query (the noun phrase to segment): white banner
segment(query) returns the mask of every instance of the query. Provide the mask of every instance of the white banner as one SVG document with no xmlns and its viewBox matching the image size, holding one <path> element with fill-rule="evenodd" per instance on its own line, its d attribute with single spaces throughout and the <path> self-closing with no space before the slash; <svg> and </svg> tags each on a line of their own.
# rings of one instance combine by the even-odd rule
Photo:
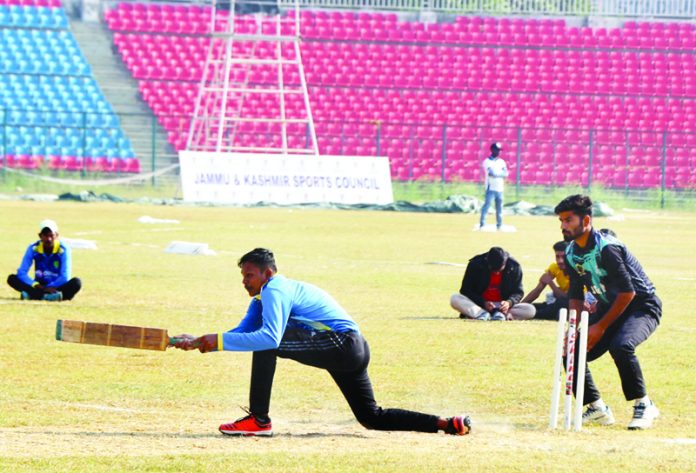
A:
<svg viewBox="0 0 696 473">
<path fill-rule="evenodd" d="M 393 202 L 393 197 L 388 157 L 309 156 L 198 152 L 181 151 L 179 155 L 183 195 L 184 201 L 244 204 L 263 202 L 282 204 L 315 203 L 369 204 L 387 204 Z"/>
</svg>

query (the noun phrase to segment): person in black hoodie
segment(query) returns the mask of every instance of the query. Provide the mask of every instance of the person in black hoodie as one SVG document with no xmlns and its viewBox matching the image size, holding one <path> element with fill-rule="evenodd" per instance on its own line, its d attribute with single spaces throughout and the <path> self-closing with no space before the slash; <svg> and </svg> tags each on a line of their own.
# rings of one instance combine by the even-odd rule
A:
<svg viewBox="0 0 696 473">
<path fill-rule="evenodd" d="M 520 264 L 503 249 L 499 247 L 492 247 L 488 252 L 473 257 L 468 264 L 462 282 L 459 294 L 454 294 L 450 300 L 450 305 L 460 313 L 460 318 L 482 320 L 527 320 L 533 318 L 536 310 L 532 304 L 520 303 L 523 295 L 522 276 L 522 270 Z"/>
</svg>

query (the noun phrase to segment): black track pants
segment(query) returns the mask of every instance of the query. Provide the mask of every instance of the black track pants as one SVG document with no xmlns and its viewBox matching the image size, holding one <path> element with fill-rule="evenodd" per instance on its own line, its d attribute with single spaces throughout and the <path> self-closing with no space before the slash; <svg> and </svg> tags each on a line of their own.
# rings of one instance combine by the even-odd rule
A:
<svg viewBox="0 0 696 473">
<path fill-rule="evenodd" d="M 254 352 L 253 356 L 250 393 L 250 409 L 253 414 L 266 417 L 269 411 L 271 392 L 277 357 L 292 359 L 303 364 L 327 370 L 341 390 L 358 421 L 367 429 L 437 432 L 437 416 L 399 409 L 383 409 L 377 405 L 367 370 L 370 358 L 369 346 L 363 336 L 358 333 L 313 332 L 296 329 L 287 329 L 278 349 Z"/>
</svg>

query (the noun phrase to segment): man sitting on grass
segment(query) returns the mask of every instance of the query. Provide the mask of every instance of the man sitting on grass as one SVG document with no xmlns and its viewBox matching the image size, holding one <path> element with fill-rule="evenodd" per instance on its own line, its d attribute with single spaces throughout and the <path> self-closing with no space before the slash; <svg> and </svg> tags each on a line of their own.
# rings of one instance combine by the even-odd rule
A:
<svg viewBox="0 0 696 473">
<path fill-rule="evenodd" d="M 81 282 L 79 278 L 71 278 L 71 253 L 69 247 L 59 241 L 58 227 L 55 221 L 46 218 L 39 225 L 39 240 L 29 245 L 16 274 L 10 274 L 7 280 L 9 285 L 20 293 L 23 300 L 41 300 L 52 301 L 71 300 L 81 288 Z M 28 275 L 33 264 L 35 273 L 34 279 Z"/>
<path fill-rule="evenodd" d="M 500 247 L 492 247 L 488 252 L 473 257 L 467 265 L 459 293 L 452 296 L 450 300 L 450 306 L 460 313 L 460 318 L 486 321 L 527 320 L 534 317 L 534 305 L 520 302 L 523 295 L 522 279 L 523 275 L 520 264 Z"/>
</svg>

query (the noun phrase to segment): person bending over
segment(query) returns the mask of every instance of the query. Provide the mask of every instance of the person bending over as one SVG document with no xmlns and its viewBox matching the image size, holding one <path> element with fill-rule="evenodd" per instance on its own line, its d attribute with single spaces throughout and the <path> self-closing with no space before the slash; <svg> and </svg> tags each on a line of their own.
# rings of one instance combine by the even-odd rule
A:
<svg viewBox="0 0 696 473">
<path fill-rule="evenodd" d="M 240 257 L 238 263 L 242 276 L 242 284 L 252 298 L 246 314 L 237 327 L 227 332 L 200 336 L 180 335 L 175 347 L 186 350 L 197 349 L 203 353 L 215 351 L 253 351 L 248 415 L 233 422 L 220 425 L 219 431 L 225 435 L 244 436 L 271 436 L 273 432 L 269 415 L 271 394 L 277 358 L 288 358 L 306 365 L 326 370 L 337 384 L 359 423 L 369 429 L 395 431 L 443 432 L 455 435 L 464 435 L 470 433 L 471 421 L 468 416 L 455 416 L 448 418 L 406 410 L 381 408 L 376 402 L 367 369 L 370 361 L 370 349 L 357 324 L 341 306 L 328 294 L 314 285 L 290 279 L 278 274 L 274 255 L 269 249 L 257 248 Z"/>
<path fill-rule="evenodd" d="M 655 288 L 639 262 L 621 241 L 607 233 L 594 230 L 592 223 L 592 201 L 589 196 L 571 195 L 554 207 L 559 219 L 564 240 L 570 243 L 566 251 L 566 263 L 570 282 L 568 294 L 570 310 L 576 310 L 579 314 L 583 307 L 583 288 L 593 294 L 597 300 L 597 311 L 590 316 L 587 343 L 587 361 L 591 362 L 609 352 L 618 370 L 625 399 L 633 402 L 633 416 L 628 425 L 629 431 L 650 428 L 660 412 L 648 395 L 642 370 L 635 349 L 656 330 L 662 316 L 662 304 L 655 292 Z M 587 408 L 583 416 L 583 423 L 594 422 L 604 425 L 614 424 L 613 413 L 602 399 L 588 367 L 583 384 L 584 398 Z M 577 379 L 574 379 L 573 390 L 577 390 Z"/>
</svg>

